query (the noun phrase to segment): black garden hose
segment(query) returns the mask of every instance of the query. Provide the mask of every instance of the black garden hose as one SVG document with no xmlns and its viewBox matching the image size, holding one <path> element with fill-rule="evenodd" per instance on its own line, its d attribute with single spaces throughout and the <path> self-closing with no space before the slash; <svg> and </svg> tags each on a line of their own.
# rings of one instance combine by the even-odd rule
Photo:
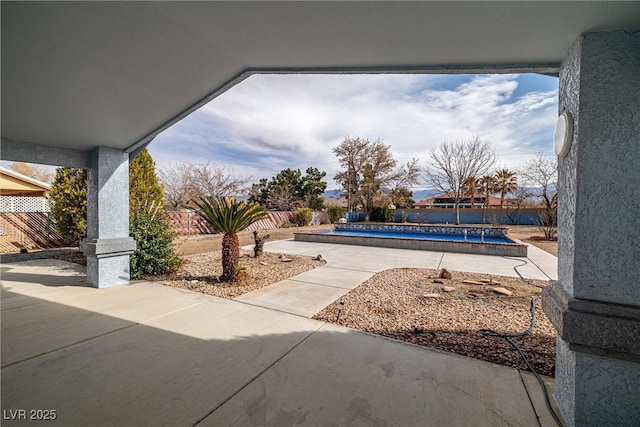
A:
<svg viewBox="0 0 640 427">
<path fill-rule="evenodd" d="M 530 363 L 522 349 L 511 338 L 525 336 L 531 334 L 535 326 L 536 312 L 536 303 L 539 297 L 533 297 L 531 303 L 531 322 L 528 329 L 520 333 L 510 334 L 501 333 L 490 329 L 480 329 L 478 332 L 484 336 L 492 336 L 506 339 L 519 353 L 529 369 L 536 377 L 542 389 L 546 405 L 553 418 L 559 427 L 563 427 L 562 423 L 552 407 L 551 404 L 546 386 L 540 375 L 537 372 Z"/>
</svg>

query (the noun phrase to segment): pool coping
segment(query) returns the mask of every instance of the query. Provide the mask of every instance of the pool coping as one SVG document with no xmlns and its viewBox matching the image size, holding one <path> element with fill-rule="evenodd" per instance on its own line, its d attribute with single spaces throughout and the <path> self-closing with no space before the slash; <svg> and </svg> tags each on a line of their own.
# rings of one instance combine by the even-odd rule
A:
<svg viewBox="0 0 640 427">
<path fill-rule="evenodd" d="M 489 255 L 496 255 L 522 257 L 527 257 L 527 250 L 528 246 L 519 240 L 506 234 L 503 236 L 511 240 L 516 244 L 449 241 L 435 240 L 422 240 L 398 237 L 360 236 L 355 236 L 335 235 L 324 233 L 323 232 L 294 232 L 294 241 L 302 241 L 320 243 L 345 244 L 350 245 L 381 247 L 401 249 L 437 251 Z"/>
</svg>

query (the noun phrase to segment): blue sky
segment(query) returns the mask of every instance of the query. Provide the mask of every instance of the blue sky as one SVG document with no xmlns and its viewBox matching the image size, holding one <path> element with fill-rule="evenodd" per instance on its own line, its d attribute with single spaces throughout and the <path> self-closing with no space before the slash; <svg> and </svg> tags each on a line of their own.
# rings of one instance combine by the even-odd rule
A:
<svg viewBox="0 0 640 427">
<path fill-rule="evenodd" d="M 284 168 L 305 169 L 310 166 L 326 171 L 330 189 L 339 187 L 331 178 L 340 168 L 331 150 L 347 136 L 374 139 L 381 137 L 401 163 L 417 156 L 424 166 L 429 151 L 444 141 L 463 140 L 475 135 L 492 142 L 499 156 L 496 168 L 505 167 L 516 170 L 538 152 L 552 152 L 552 137 L 557 116 L 558 78 L 530 74 L 497 75 L 254 75 L 223 94 L 158 136 L 149 147 L 158 167 L 169 167 L 176 161 L 200 163 L 208 162 L 232 168 L 236 175 L 252 178 L 252 182 L 271 177 Z"/>
</svg>

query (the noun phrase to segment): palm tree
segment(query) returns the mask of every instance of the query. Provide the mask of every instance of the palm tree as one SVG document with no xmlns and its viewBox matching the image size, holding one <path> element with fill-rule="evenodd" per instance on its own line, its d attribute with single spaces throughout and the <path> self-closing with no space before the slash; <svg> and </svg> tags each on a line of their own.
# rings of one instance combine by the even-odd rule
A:
<svg viewBox="0 0 640 427">
<path fill-rule="evenodd" d="M 471 208 L 475 208 L 475 195 L 477 194 L 480 187 L 480 180 L 475 177 L 468 177 L 463 183 L 464 194 L 470 198 Z"/>
<path fill-rule="evenodd" d="M 500 204 L 500 208 L 503 208 L 505 195 L 510 192 L 514 192 L 517 187 L 517 182 L 516 173 L 507 169 L 499 169 L 495 174 L 495 191 L 499 191 L 501 194 Z"/>
<path fill-rule="evenodd" d="M 488 206 L 490 194 L 495 191 L 495 179 L 493 175 L 483 175 L 479 180 L 480 189 L 481 188 L 485 198 L 482 211 L 482 219 L 483 225 L 485 222 L 485 211 L 487 206 Z"/>
<path fill-rule="evenodd" d="M 267 210 L 255 202 L 239 202 L 233 197 L 216 198 L 212 197 L 206 197 L 195 202 L 197 208 L 196 212 L 217 232 L 225 233 L 222 240 L 222 265 L 223 269 L 222 282 L 238 282 L 239 255 L 239 241 L 237 233 L 257 221 L 267 216 Z"/>
</svg>

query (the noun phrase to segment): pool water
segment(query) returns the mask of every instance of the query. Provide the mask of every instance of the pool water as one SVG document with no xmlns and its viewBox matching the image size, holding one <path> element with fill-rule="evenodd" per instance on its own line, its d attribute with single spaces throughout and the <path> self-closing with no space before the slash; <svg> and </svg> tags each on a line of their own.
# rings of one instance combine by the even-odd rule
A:
<svg viewBox="0 0 640 427">
<path fill-rule="evenodd" d="M 404 239 L 421 240 L 444 241 L 465 242 L 465 241 L 464 235 L 454 234 L 420 233 L 377 231 L 345 230 L 329 230 L 327 231 L 318 232 L 315 234 L 321 234 L 338 236 L 371 237 L 395 239 L 399 238 Z M 516 245 L 516 243 L 509 239 L 504 237 L 487 236 L 482 239 L 481 236 L 476 236 L 468 235 L 466 242 L 473 243 L 482 243 L 507 244 Z"/>
</svg>

